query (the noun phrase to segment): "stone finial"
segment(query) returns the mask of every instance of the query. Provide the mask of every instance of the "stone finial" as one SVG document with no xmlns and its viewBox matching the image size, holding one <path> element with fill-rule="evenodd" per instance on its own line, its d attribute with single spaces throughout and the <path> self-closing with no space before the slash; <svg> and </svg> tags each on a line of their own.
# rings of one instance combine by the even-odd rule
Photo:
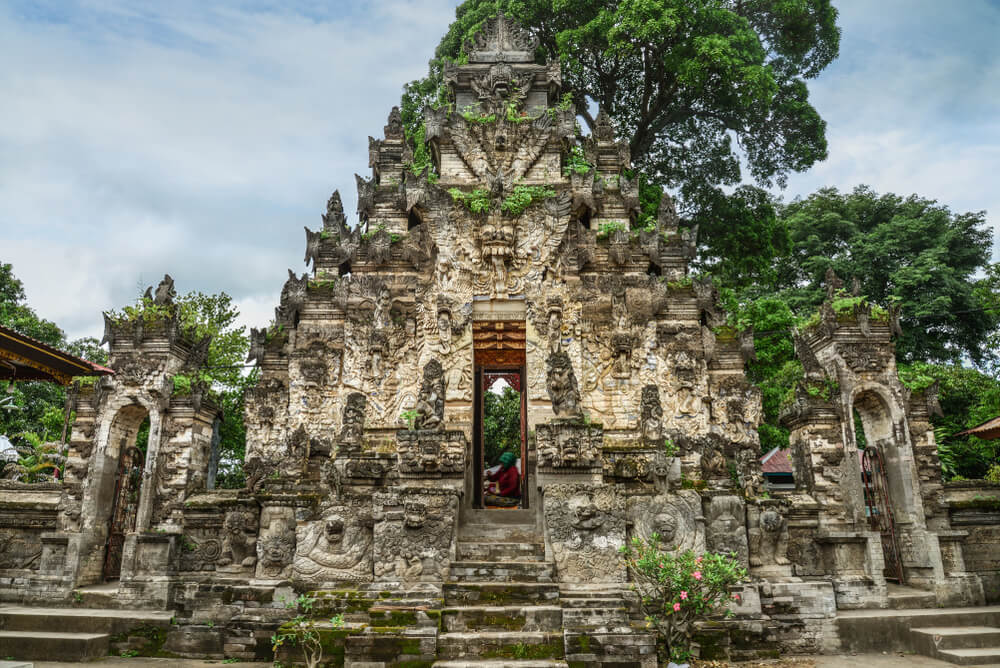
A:
<svg viewBox="0 0 1000 668">
<path fill-rule="evenodd" d="M 346 218 L 339 190 L 335 190 L 327 201 L 327 212 L 323 216 L 324 228 L 334 228 L 338 230 L 346 226 Z"/>
<path fill-rule="evenodd" d="M 614 129 L 611 123 L 610 117 L 605 110 L 601 107 L 595 120 L 594 135 L 599 141 L 614 141 Z"/>
<path fill-rule="evenodd" d="M 480 63 L 504 61 L 509 62 L 532 62 L 539 43 L 538 38 L 533 35 L 518 22 L 507 17 L 502 11 L 496 17 L 486 20 L 478 32 L 463 45 L 463 51 L 468 57 L 470 63 Z"/>
<path fill-rule="evenodd" d="M 828 299 L 832 301 L 836 298 L 837 293 L 843 289 L 843 282 L 837 275 L 832 267 L 832 266 L 827 269 L 824 280 Z"/>
<path fill-rule="evenodd" d="M 367 179 L 355 174 L 358 193 L 358 211 L 359 220 L 366 223 L 374 212 L 375 181 L 374 177 Z"/>
<path fill-rule="evenodd" d="M 390 112 L 387 123 L 384 127 L 384 134 L 386 139 L 402 139 L 404 135 L 401 114 L 399 107 L 394 106 Z"/>
</svg>

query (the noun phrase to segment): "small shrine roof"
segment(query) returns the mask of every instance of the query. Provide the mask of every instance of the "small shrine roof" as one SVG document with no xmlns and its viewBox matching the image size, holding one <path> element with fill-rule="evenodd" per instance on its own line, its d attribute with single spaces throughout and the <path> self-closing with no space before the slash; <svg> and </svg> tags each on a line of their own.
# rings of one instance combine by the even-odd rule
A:
<svg viewBox="0 0 1000 668">
<path fill-rule="evenodd" d="M 1000 438 L 1000 415 L 971 428 L 960 432 L 954 435 L 972 435 L 985 440 L 991 440 Z"/>
<path fill-rule="evenodd" d="M 776 447 L 761 457 L 762 473 L 794 473 L 788 456 L 788 451 Z"/>
<path fill-rule="evenodd" d="M 113 374 L 114 370 L 59 350 L 42 342 L 0 325 L 0 380 L 37 381 L 47 381 L 68 385 L 74 376 L 99 376 Z"/>
</svg>

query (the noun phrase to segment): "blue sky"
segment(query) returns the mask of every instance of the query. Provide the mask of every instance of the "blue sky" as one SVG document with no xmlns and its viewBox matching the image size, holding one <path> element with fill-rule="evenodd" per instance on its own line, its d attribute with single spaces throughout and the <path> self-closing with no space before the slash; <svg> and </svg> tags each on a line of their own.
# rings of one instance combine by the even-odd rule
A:
<svg viewBox="0 0 1000 668">
<path fill-rule="evenodd" d="M 349 212 L 355 207 L 354 172 L 367 174 L 367 135 L 379 136 L 403 83 L 422 75 L 436 43 L 452 19 L 456 0 L 408 0 L 245 2 L 84 0 L 0 1 L 0 261 L 12 263 L 38 313 L 64 327 L 70 337 L 101 334 L 101 311 L 122 306 L 169 271 L 181 290 L 226 291 L 235 297 L 248 325 L 268 322 L 289 267 L 303 272 L 304 224 L 316 229 L 331 190 L 341 188 Z M 846 190 L 865 182 L 881 192 L 918 193 L 961 211 L 985 209 L 994 228 L 1000 220 L 1000 189 L 996 185 L 1000 148 L 1000 3 L 995 0 L 840 0 L 841 57 L 810 84 L 812 100 L 828 123 L 830 159 L 803 174 L 793 175 L 781 196 L 788 200 L 829 184 Z"/>
</svg>

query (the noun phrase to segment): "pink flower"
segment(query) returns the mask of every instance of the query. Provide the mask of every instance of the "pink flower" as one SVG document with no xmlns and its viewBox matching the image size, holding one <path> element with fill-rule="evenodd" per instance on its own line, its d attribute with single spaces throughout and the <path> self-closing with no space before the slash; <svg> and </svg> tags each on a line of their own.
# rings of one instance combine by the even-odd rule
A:
<svg viewBox="0 0 1000 668">
<path fill-rule="evenodd" d="M 695 563 L 700 565 L 702 562 L 703 558 L 700 556 L 695 559 Z"/>
<path fill-rule="evenodd" d="M 673 609 L 675 612 L 679 611 L 681 607 L 680 603 L 674 603 L 673 608 Z"/>
<path fill-rule="evenodd" d="M 702 578 L 702 574 L 700 571 L 696 571 L 692 574 L 695 579 L 700 581 Z"/>
<path fill-rule="evenodd" d="M 688 597 L 688 593 L 686 591 L 682 591 L 680 594 L 680 598 L 685 601 Z"/>
<path fill-rule="evenodd" d="M 736 593 L 735 592 L 732 596 L 732 599 L 736 601 L 740 601 L 740 595 Z"/>
</svg>

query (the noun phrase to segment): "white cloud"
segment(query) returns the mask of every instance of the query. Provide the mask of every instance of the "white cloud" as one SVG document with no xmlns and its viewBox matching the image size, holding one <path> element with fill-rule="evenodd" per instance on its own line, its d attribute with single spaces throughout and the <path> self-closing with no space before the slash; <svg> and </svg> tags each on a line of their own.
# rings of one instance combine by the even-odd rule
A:
<svg viewBox="0 0 1000 668">
<path fill-rule="evenodd" d="M 422 75 L 439 38 L 454 15 L 454 0 L 321 3 L 254 11 L 184 2 L 144 6 L 107 0 L 79 5 L 59 3 L 37 10 L 0 9 L 0 89 L 6 92 L 0 111 L 0 260 L 14 263 L 16 275 L 25 282 L 30 304 L 43 316 L 60 323 L 71 337 L 100 334 L 102 309 L 119 307 L 135 298 L 137 285 L 157 282 L 165 271 L 174 275 L 178 290 L 229 291 L 246 310 L 243 320 L 264 324 L 269 321 L 288 267 L 302 271 L 303 224 L 316 228 L 331 189 L 341 188 L 348 212 L 355 208 L 354 172 L 367 173 L 367 135 L 378 135 L 405 82 Z"/>
</svg>

